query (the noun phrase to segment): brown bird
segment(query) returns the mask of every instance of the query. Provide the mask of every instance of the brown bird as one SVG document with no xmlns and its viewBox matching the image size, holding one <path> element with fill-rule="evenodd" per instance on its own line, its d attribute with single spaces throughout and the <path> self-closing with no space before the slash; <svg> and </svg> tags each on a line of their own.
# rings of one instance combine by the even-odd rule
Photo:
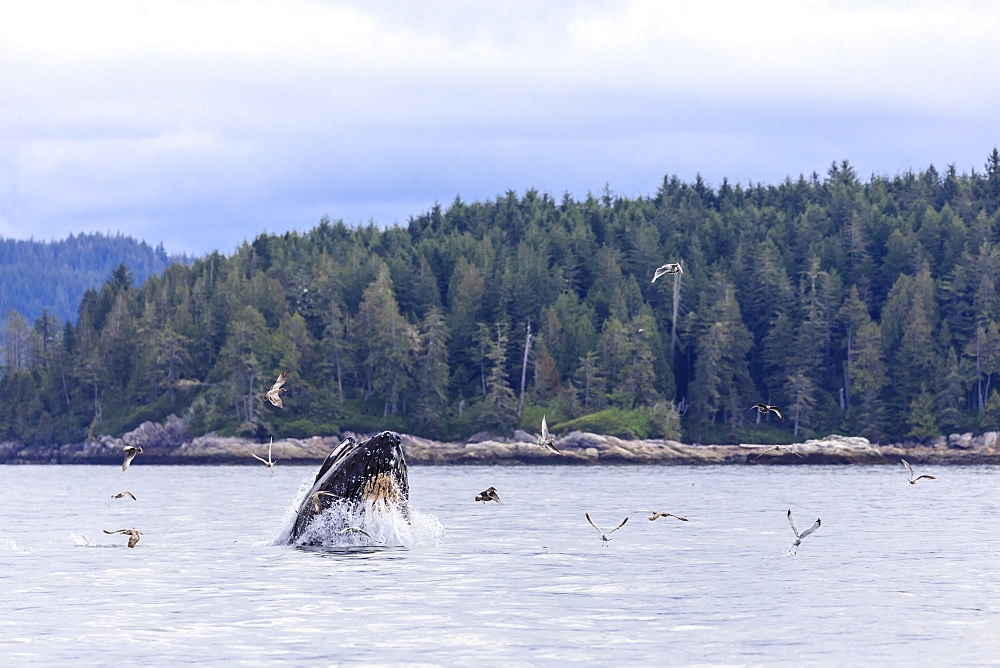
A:
<svg viewBox="0 0 1000 668">
<path fill-rule="evenodd" d="M 906 467 L 909 472 L 910 476 L 909 482 L 911 485 L 916 483 L 919 479 L 927 479 L 934 480 L 937 479 L 933 476 L 927 475 L 922 475 L 914 478 L 914 473 L 912 468 L 906 460 L 901 459 L 902 464 Z"/>
<path fill-rule="evenodd" d="M 756 408 L 760 412 L 758 413 L 766 414 L 769 412 L 774 412 L 783 422 L 783 417 L 778 407 L 779 406 L 773 406 L 767 405 L 763 403 L 757 403 L 749 408 L 748 411 Z"/>
<path fill-rule="evenodd" d="M 273 441 L 273 436 L 269 442 L 268 457 L 266 460 L 257 455 L 253 453 L 248 451 L 251 456 L 265 464 L 268 468 L 272 468 L 275 464 L 275 461 L 272 460 L 271 456 Z"/>
<path fill-rule="evenodd" d="M 278 376 L 276 380 L 269 390 L 265 394 L 265 398 L 275 406 L 280 408 L 284 406 L 280 395 L 280 393 L 288 391 L 282 387 L 286 383 L 287 372 L 283 370 Z"/>
<path fill-rule="evenodd" d="M 475 497 L 475 501 L 479 501 L 483 502 L 494 501 L 498 503 L 502 503 L 496 489 L 493 487 L 489 487 Z"/>
<path fill-rule="evenodd" d="M 661 517 L 673 517 L 681 521 L 687 522 L 689 520 L 685 518 L 668 513 L 664 512 L 656 512 L 648 518 L 651 522 Z"/>
<path fill-rule="evenodd" d="M 323 496 L 327 496 L 337 498 L 343 498 L 338 495 L 330 492 L 322 491 L 318 491 L 310 497 L 312 499 L 316 513 L 321 515 L 323 510 L 319 497 Z"/>
<path fill-rule="evenodd" d="M 682 266 L 678 263 L 668 263 L 656 269 L 651 283 L 655 282 L 660 277 L 667 274 L 683 274 Z"/>
<path fill-rule="evenodd" d="M 628 520 L 627 516 L 618 526 L 606 533 L 605 533 L 593 522 L 589 516 L 589 513 L 585 513 L 585 517 L 591 525 L 601 533 L 601 538 L 603 542 L 603 545 L 607 546 L 607 543 L 612 539 L 608 536 L 624 526 Z"/>
<path fill-rule="evenodd" d="M 136 455 L 144 452 L 140 446 L 130 446 L 132 445 L 123 447 L 124 452 L 126 453 L 124 459 L 122 466 L 122 471 L 126 470 Z"/>
<path fill-rule="evenodd" d="M 775 445 L 766 449 L 753 458 L 754 461 L 759 458 L 768 452 L 773 450 L 780 453 L 787 452 L 795 455 L 801 458 L 805 458 L 805 456 L 789 448 L 779 445 Z"/>
<path fill-rule="evenodd" d="M 541 427 L 541 434 L 537 440 L 536 444 L 557 454 L 562 454 L 554 445 L 554 440 L 549 433 L 545 416 L 543 415 Z"/>
<path fill-rule="evenodd" d="M 124 491 L 119 493 L 112 495 L 112 499 L 116 499 L 123 498 L 126 496 L 130 497 L 134 500 L 137 500 L 135 496 L 129 491 Z"/>
<path fill-rule="evenodd" d="M 128 547 L 133 549 L 139 540 L 142 533 L 133 528 L 131 529 L 122 529 L 114 531 L 102 530 L 107 534 L 113 534 L 120 533 L 129 535 Z"/>
</svg>

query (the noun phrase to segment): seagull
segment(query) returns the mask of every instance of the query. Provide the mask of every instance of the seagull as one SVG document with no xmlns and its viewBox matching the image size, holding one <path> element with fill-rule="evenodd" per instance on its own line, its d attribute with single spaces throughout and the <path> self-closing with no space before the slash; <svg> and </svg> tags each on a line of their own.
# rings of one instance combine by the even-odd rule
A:
<svg viewBox="0 0 1000 668">
<path fill-rule="evenodd" d="M 766 414 L 769 412 L 774 412 L 783 422 L 783 417 L 778 407 L 779 406 L 773 406 L 762 403 L 757 403 L 749 408 L 748 411 L 756 408 L 760 412 L 758 413 Z"/>
<path fill-rule="evenodd" d="M 335 533 L 342 535 L 350 533 L 357 533 L 363 535 L 373 541 L 378 542 L 374 537 L 364 530 L 358 527 L 347 527 Z"/>
<path fill-rule="evenodd" d="M 651 522 L 661 517 L 673 517 L 681 521 L 687 522 L 689 520 L 685 518 L 668 513 L 664 512 L 656 512 L 648 518 Z"/>
<path fill-rule="evenodd" d="M 490 487 L 485 490 L 475 497 L 475 501 L 483 501 L 481 502 L 495 501 L 498 503 L 502 503 L 496 489 L 494 487 Z"/>
<path fill-rule="evenodd" d="M 129 491 L 124 491 L 119 493 L 112 495 L 111 499 L 116 499 L 123 498 L 126 496 L 130 497 L 134 500 L 137 500 L 135 496 Z"/>
<path fill-rule="evenodd" d="M 610 540 L 610 534 L 623 527 L 628 520 L 628 516 L 617 526 L 605 534 L 589 517 L 589 513 L 585 513 L 585 517 L 591 525 L 601 533 L 601 538 L 605 547 Z"/>
<path fill-rule="evenodd" d="M 322 491 L 318 491 L 310 497 L 312 500 L 317 514 L 322 514 L 323 509 L 321 505 L 319 497 L 322 496 L 326 496 L 338 498 L 342 498 L 340 496 L 331 492 Z"/>
<path fill-rule="evenodd" d="M 543 415 L 541 429 L 541 434 L 536 442 L 538 446 L 542 447 L 558 454 L 562 454 L 554 445 L 554 440 L 549 433 L 545 415 Z"/>
<path fill-rule="evenodd" d="M 107 534 L 113 534 L 120 533 L 129 535 L 128 548 L 134 548 L 138 541 L 142 533 L 133 528 L 131 529 L 122 529 L 114 531 L 102 530 Z"/>
<path fill-rule="evenodd" d="M 787 447 L 779 445 L 775 445 L 766 449 L 755 457 L 754 457 L 752 461 L 756 460 L 768 452 L 773 450 L 777 452 L 781 453 L 785 452 L 793 454 L 801 458 L 805 458 L 805 456 Z"/>
<path fill-rule="evenodd" d="M 656 269 L 651 283 L 655 282 L 660 277 L 666 274 L 683 274 L 682 266 L 678 263 L 668 263 Z"/>
<path fill-rule="evenodd" d="M 798 530 L 794 521 L 790 510 L 787 510 L 787 517 L 795 536 L 795 540 L 792 546 L 797 554 L 797 548 L 801 543 L 802 539 L 816 531 L 821 525 L 821 520 L 817 519 L 811 527 L 800 533 Z"/>
<path fill-rule="evenodd" d="M 281 408 L 283 405 L 280 393 L 288 391 L 282 387 L 286 383 L 287 371 L 282 371 L 278 376 L 276 380 L 269 390 L 264 395 L 266 399 L 275 406 Z"/>
<path fill-rule="evenodd" d="M 921 475 L 917 477 L 914 477 L 914 473 L 912 468 L 909 463 L 905 459 L 901 459 L 902 464 L 906 467 L 910 475 L 909 484 L 916 484 L 917 481 L 921 479 L 928 479 L 932 480 L 937 479 L 933 476 L 927 475 Z"/>
<path fill-rule="evenodd" d="M 276 462 L 271 459 L 271 453 L 273 442 L 273 436 L 269 444 L 268 457 L 266 460 L 255 454 L 248 451 L 251 456 L 265 464 L 268 468 L 272 468 Z"/>
<path fill-rule="evenodd" d="M 122 466 L 122 471 L 126 470 L 136 455 L 144 452 L 140 446 L 130 446 L 132 445 L 122 448 L 126 452 Z"/>
</svg>

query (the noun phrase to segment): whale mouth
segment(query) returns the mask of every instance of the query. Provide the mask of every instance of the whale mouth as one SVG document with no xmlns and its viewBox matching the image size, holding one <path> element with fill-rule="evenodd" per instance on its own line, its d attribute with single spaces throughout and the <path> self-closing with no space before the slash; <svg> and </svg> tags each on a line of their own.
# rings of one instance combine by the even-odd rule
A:
<svg viewBox="0 0 1000 668">
<path fill-rule="evenodd" d="M 290 538 L 294 543 L 318 517 L 330 511 L 344 517 L 366 510 L 398 510 L 405 519 L 409 518 L 408 476 L 399 434 L 386 430 L 358 444 L 349 439 L 334 449 L 320 467 L 313 485 L 300 504 Z"/>
</svg>

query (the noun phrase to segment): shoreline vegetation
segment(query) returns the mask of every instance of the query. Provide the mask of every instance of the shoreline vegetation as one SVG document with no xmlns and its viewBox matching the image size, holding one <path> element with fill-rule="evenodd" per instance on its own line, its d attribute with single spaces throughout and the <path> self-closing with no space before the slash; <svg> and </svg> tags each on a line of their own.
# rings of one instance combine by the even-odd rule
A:
<svg viewBox="0 0 1000 668">
<path fill-rule="evenodd" d="M 0 314 L 0 442 L 71 445 L 129 433 L 146 421 L 164 422 L 171 413 L 189 422 L 191 435 L 213 433 L 261 441 L 384 429 L 454 444 L 483 429 L 498 435 L 538 429 L 544 415 L 555 433 L 581 432 L 695 443 L 790 443 L 831 434 L 861 435 L 874 443 L 928 442 L 943 435 L 1000 431 L 1000 150 L 991 151 L 982 171 L 962 174 L 953 166 L 861 179 L 848 161 L 832 164 L 827 172 L 774 184 L 688 183 L 669 175 L 651 196 L 624 197 L 607 190 L 578 199 L 527 189 L 468 204 L 459 198 L 413 217 L 403 227 L 351 226 L 325 217 L 310 231 L 259 235 L 227 255 L 215 252 L 141 280 L 141 270 L 126 256 L 101 286 L 85 291 L 70 321 L 45 312 L 33 321 L 15 310 Z M 281 372 L 288 374 L 281 408 L 268 402 L 263 394 Z M 46 278 L 26 264 L 17 286 Z M 778 407 L 782 416 L 749 412 L 757 404 Z"/>
<path fill-rule="evenodd" d="M 517 429 L 509 439 L 483 432 L 463 442 L 439 442 L 402 433 L 402 446 L 409 465 L 549 465 L 659 464 L 664 465 L 705 464 L 753 465 L 836 464 L 897 464 L 902 456 L 916 463 L 947 464 L 1000 464 L 1000 432 L 954 434 L 923 442 L 873 444 L 865 437 L 830 435 L 776 449 L 767 444 L 704 445 L 683 443 L 668 439 L 624 439 L 574 430 L 554 441 L 562 456 L 536 446 L 535 436 Z M 125 446 L 141 446 L 141 464 L 255 464 L 249 452 L 265 452 L 269 443 L 235 436 L 222 436 L 212 433 L 192 438 L 183 420 L 171 415 L 165 423 L 148 422 L 119 438 L 108 436 L 75 444 L 26 446 L 16 442 L 0 442 L 0 464 L 108 464 L 121 462 Z M 270 448 L 277 463 L 298 464 L 320 463 L 344 437 L 350 435 L 360 440 L 367 435 L 345 432 L 340 435 L 275 440 Z"/>
</svg>

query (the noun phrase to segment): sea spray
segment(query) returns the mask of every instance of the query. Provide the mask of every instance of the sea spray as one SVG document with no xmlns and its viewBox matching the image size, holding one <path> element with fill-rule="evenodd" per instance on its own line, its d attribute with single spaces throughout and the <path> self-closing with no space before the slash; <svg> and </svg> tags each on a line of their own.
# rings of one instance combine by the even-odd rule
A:
<svg viewBox="0 0 1000 668">
<path fill-rule="evenodd" d="M 409 521 L 397 506 L 377 501 L 365 501 L 364 503 L 332 504 L 312 520 L 306 530 L 299 535 L 293 544 L 329 547 L 347 547 L 376 545 L 409 547 L 423 545 L 436 545 L 440 543 L 445 533 L 444 527 L 434 515 L 419 512 L 412 508 L 408 509 Z M 310 476 L 303 480 L 291 504 L 285 511 L 271 545 L 287 545 L 292 542 L 291 536 L 300 508 L 315 480 Z M 346 527 L 361 529 L 370 535 L 371 539 L 358 532 L 351 531 L 343 532 Z"/>
</svg>

